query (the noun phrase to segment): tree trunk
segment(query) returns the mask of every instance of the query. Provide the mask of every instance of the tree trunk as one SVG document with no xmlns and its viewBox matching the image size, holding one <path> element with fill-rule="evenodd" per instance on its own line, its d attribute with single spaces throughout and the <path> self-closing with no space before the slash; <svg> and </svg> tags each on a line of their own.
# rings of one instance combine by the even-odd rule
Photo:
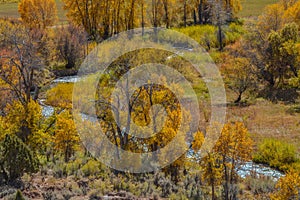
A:
<svg viewBox="0 0 300 200">
<path fill-rule="evenodd" d="M 141 12 L 142 22 L 142 36 L 144 36 L 144 33 L 145 29 L 144 31 L 145 27 L 144 13 L 144 3 L 143 1 L 141 6 L 142 8 Z"/>
<path fill-rule="evenodd" d="M 183 16 L 184 23 L 184 27 L 188 26 L 187 25 L 187 0 L 184 0 L 184 18 Z"/>
<path fill-rule="evenodd" d="M 203 24 L 203 0 L 200 0 L 200 2 L 198 6 L 198 10 L 199 24 Z"/>
<path fill-rule="evenodd" d="M 235 103 L 239 103 L 241 101 L 242 97 L 242 93 L 239 93 L 238 98 L 233 102 Z"/>
<path fill-rule="evenodd" d="M 219 51 L 222 51 L 223 49 L 223 40 L 222 29 L 221 24 L 222 23 L 218 22 L 218 35 L 219 47 Z"/>
<path fill-rule="evenodd" d="M 229 184 L 228 170 L 226 164 L 226 159 L 224 156 L 223 158 L 224 174 L 224 180 L 225 178 L 224 187 L 224 193 L 225 197 L 224 198 L 225 200 L 229 200 L 229 187 L 228 182 Z"/>
</svg>

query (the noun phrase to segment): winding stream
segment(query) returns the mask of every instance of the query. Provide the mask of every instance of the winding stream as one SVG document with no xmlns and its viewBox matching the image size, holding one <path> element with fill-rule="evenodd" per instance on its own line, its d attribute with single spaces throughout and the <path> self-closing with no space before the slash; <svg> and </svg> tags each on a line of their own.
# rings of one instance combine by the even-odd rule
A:
<svg viewBox="0 0 300 200">
<path fill-rule="evenodd" d="M 257 177 L 262 176 L 270 177 L 271 178 L 275 181 L 276 181 L 282 176 L 284 176 L 284 174 L 277 170 L 275 170 L 271 168 L 264 165 L 253 163 L 255 162 L 246 162 L 246 163 L 240 166 L 237 170 L 238 175 L 243 178 L 244 178 L 251 175 L 256 175 Z M 80 77 L 76 76 L 67 76 L 65 77 L 58 78 L 54 80 L 53 80 L 51 84 L 62 83 L 76 83 L 79 79 L 80 81 Z M 52 115 L 54 111 L 54 107 L 44 104 L 45 100 L 40 100 L 40 103 L 42 107 L 42 112 L 45 117 L 48 117 Z M 97 122 L 97 118 L 83 114 L 81 114 L 84 120 L 88 120 L 93 122 Z"/>
</svg>

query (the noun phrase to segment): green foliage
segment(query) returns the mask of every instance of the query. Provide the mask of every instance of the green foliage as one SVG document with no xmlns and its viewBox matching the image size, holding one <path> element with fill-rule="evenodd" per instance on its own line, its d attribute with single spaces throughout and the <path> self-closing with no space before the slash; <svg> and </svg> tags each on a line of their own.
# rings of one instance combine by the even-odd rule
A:
<svg viewBox="0 0 300 200">
<path fill-rule="evenodd" d="M 97 161 L 92 159 L 90 160 L 84 165 L 83 166 L 80 170 L 83 172 L 84 176 L 94 176 L 98 175 L 101 171 L 101 164 Z"/>
<path fill-rule="evenodd" d="M 210 25 L 203 25 L 199 26 L 192 26 L 183 28 L 179 28 L 173 29 L 187 35 L 196 41 L 203 47 L 209 50 L 209 49 L 214 48 L 218 48 L 217 29 L 217 27 Z M 224 27 L 225 35 L 225 44 L 227 45 L 233 43 L 239 39 L 245 32 L 243 26 L 233 23 L 228 26 Z M 178 42 L 183 40 L 180 39 L 182 38 L 177 38 Z"/>
<path fill-rule="evenodd" d="M 32 173 L 37 171 L 38 167 L 38 162 L 34 155 L 28 147 L 17 137 L 16 136 L 7 134 L 4 140 L 1 144 L 0 155 L 0 168 L 2 171 L 2 173 L 6 174 L 6 179 L 10 182 L 16 180 L 21 177 L 24 173 Z"/>
<path fill-rule="evenodd" d="M 296 149 L 294 145 L 279 140 L 273 139 L 265 139 L 259 146 L 258 151 L 255 155 L 254 157 L 254 161 L 260 163 L 267 164 L 272 167 L 285 171 L 289 168 L 292 164 L 297 162 L 296 151 Z"/>
<path fill-rule="evenodd" d="M 15 200 L 25 200 L 25 199 L 22 194 L 20 190 L 18 190 L 16 194 Z"/>
</svg>

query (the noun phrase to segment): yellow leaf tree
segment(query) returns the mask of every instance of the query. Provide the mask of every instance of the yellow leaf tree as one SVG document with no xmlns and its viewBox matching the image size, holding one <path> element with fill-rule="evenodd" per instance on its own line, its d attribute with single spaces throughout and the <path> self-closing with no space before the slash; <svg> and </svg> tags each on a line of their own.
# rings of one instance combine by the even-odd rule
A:
<svg viewBox="0 0 300 200">
<path fill-rule="evenodd" d="M 31 100 L 28 104 L 24 105 L 19 101 L 15 101 L 12 103 L 7 105 L 5 109 L 5 113 L 8 113 L 4 116 L 0 118 L 0 130 L 3 129 L 4 133 L 0 138 L 3 138 L 5 134 L 9 134 L 18 136 L 21 140 L 33 150 L 40 153 L 45 153 L 49 139 L 49 134 L 45 131 L 44 126 L 46 126 L 43 120 L 42 111 L 40 106 L 36 101 Z"/>
<path fill-rule="evenodd" d="M 223 166 L 224 184 L 224 190 L 225 200 L 236 198 L 231 196 L 230 191 L 230 187 L 237 182 L 237 177 L 236 170 L 239 165 L 246 161 L 250 161 L 252 158 L 253 141 L 250 137 L 246 127 L 241 122 L 237 122 L 233 124 L 225 124 L 220 137 L 216 143 L 214 148 L 214 152 L 218 153 L 221 157 L 221 162 Z"/>
<path fill-rule="evenodd" d="M 277 31 L 281 29 L 283 25 L 284 19 L 283 20 L 284 12 L 284 6 L 280 4 L 273 4 L 266 7 L 262 15 L 260 16 L 259 17 L 258 21 L 258 25 L 260 32 L 266 37 L 273 29 L 273 31 Z"/>
<path fill-rule="evenodd" d="M 39 28 L 43 29 L 47 27 L 48 26 L 53 26 L 55 23 L 57 19 L 57 9 L 56 5 L 55 0 L 21 0 L 18 7 L 18 10 L 21 16 L 22 20 L 28 27 L 33 28 Z"/>
<path fill-rule="evenodd" d="M 277 191 L 274 193 L 270 195 L 271 200 L 291 200 L 295 199 L 295 200 L 300 198 L 300 193 L 299 195 L 300 187 L 300 177 L 298 172 L 292 169 L 285 175 L 286 176 L 280 178 L 277 183 L 276 186 Z"/>
<path fill-rule="evenodd" d="M 64 157 L 65 162 L 68 162 L 70 158 L 75 152 L 75 150 L 79 148 L 79 136 L 76 129 L 71 113 L 68 111 L 64 111 L 57 116 L 56 126 L 55 131 L 54 138 L 55 149 L 62 153 Z"/>
<path fill-rule="evenodd" d="M 211 186 L 212 196 L 212 200 L 216 200 L 216 196 L 215 192 L 216 186 L 220 185 L 222 183 L 223 167 L 221 164 L 220 159 L 221 161 L 221 156 L 215 153 L 208 153 L 202 160 L 201 166 L 202 166 L 203 171 L 202 178 L 204 179 L 204 183 L 205 182 Z"/>
</svg>

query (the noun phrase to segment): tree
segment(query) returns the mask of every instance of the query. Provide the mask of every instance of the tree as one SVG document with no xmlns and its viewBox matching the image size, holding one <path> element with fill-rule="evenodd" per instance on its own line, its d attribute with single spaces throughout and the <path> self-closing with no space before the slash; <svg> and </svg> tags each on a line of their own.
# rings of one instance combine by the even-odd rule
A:
<svg viewBox="0 0 300 200">
<path fill-rule="evenodd" d="M 289 22 L 290 23 L 294 22 L 297 23 L 298 26 L 300 26 L 300 1 L 296 1 L 296 2 L 292 0 L 289 1 L 291 2 L 288 2 L 285 4 L 286 10 L 284 14 L 284 18 L 285 22 Z"/>
<path fill-rule="evenodd" d="M 56 5 L 55 0 L 46 0 L 48 1 L 40 0 L 21 0 L 19 3 L 18 10 L 21 16 L 22 20 L 28 27 L 33 28 L 45 29 L 48 26 L 53 26 L 55 23 L 57 19 L 57 9 Z"/>
<path fill-rule="evenodd" d="M 237 181 L 237 177 L 236 170 L 240 164 L 241 164 L 252 159 L 252 155 L 253 143 L 252 139 L 250 138 L 247 130 L 243 123 L 237 122 L 233 124 L 225 124 L 220 137 L 216 143 L 214 148 L 214 152 L 215 152 L 221 156 L 221 164 L 223 167 L 223 175 L 224 199 L 227 200 L 236 198 L 236 193 L 232 190 L 234 185 Z"/>
<path fill-rule="evenodd" d="M 31 100 L 25 107 L 21 102 L 17 101 L 13 101 L 13 103 L 10 103 L 5 107 L 4 112 L 6 113 L 4 117 L 0 117 L 0 130 L 3 129 L 5 134 L 9 134 L 17 136 L 32 150 L 35 152 L 44 153 L 47 147 L 47 143 L 49 140 L 49 136 L 45 129 L 46 124 L 43 117 L 40 105 L 36 101 Z"/>
<path fill-rule="evenodd" d="M 300 192 L 299 194 L 300 188 L 300 177 L 298 172 L 292 169 L 290 170 L 289 170 L 287 174 L 279 179 L 276 185 L 276 187 L 277 191 L 270 195 L 271 200 L 288 200 L 299 199 L 300 197 Z"/>
<path fill-rule="evenodd" d="M 286 25 L 278 31 L 274 31 L 262 33 L 259 27 L 250 34 L 247 39 L 242 48 L 247 50 L 242 53 L 244 57 L 248 58 L 254 67 L 256 76 L 264 86 L 262 96 L 276 101 L 278 98 L 289 101 L 293 101 L 293 97 L 297 96 L 295 90 L 287 87 L 289 81 L 298 76 L 299 66 L 298 62 L 300 53 L 298 41 L 299 35 L 298 26 L 294 23 L 286 24 Z M 288 94 L 282 97 L 278 94 Z"/>
<path fill-rule="evenodd" d="M 272 30 L 274 31 L 278 31 L 282 28 L 284 20 L 283 18 L 284 14 L 284 7 L 280 4 L 271 4 L 273 5 L 268 5 L 261 16 L 259 16 L 258 21 L 259 31 L 265 36 L 267 36 Z"/>
<path fill-rule="evenodd" d="M 266 51 L 266 69 L 270 76 L 269 77 L 268 82 L 271 87 L 282 87 L 286 79 L 293 77 L 298 77 L 297 73 L 299 68 L 297 60 L 300 54 L 297 48 L 296 44 L 298 40 L 298 26 L 295 24 L 287 24 L 281 31 L 277 32 L 273 32 L 269 35 L 268 40 L 268 45 Z"/>
<path fill-rule="evenodd" d="M 227 56 L 226 61 L 223 65 L 223 70 L 224 70 L 226 86 L 238 95 L 237 99 L 233 102 L 238 103 L 242 100 L 242 95 L 246 92 L 254 88 L 255 82 L 255 70 L 253 65 L 251 64 L 249 59 L 245 58 L 232 58 L 229 56 Z"/>
<path fill-rule="evenodd" d="M 0 170 L 2 174 L 4 174 L 6 181 L 11 183 L 19 178 L 25 173 L 32 173 L 37 171 L 38 167 L 38 162 L 36 158 L 30 149 L 17 137 L 13 135 L 7 134 L 4 139 L 1 143 L 0 148 Z"/>
<path fill-rule="evenodd" d="M 222 183 L 222 177 L 223 167 L 221 164 L 220 159 L 221 161 L 221 156 L 217 154 L 213 153 L 209 153 L 202 159 L 202 163 L 201 165 L 203 169 L 203 175 L 202 175 L 205 182 L 207 182 L 211 187 L 212 194 L 211 197 L 212 200 L 216 200 L 215 188 Z"/>
<path fill-rule="evenodd" d="M 212 3 L 212 12 L 214 13 L 212 18 L 212 22 L 216 27 L 217 25 L 218 30 L 216 35 L 219 43 L 219 50 L 222 51 L 224 47 L 224 41 L 225 37 L 224 33 L 222 29 L 222 27 L 226 22 L 228 19 L 226 16 L 226 8 L 224 8 L 223 3 L 221 0 L 213 0 Z"/>
<path fill-rule="evenodd" d="M 172 159 L 187 146 L 185 134 L 189 132 L 189 117 L 190 113 L 180 107 L 179 102 L 174 94 L 175 90 L 179 94 L 183 94 L 183 87 L 174 80 L 170 84 L 164 74 L 159 75 L 149 71 L 148 75 L 140 75 L 141 80 L 148 84 L 137 86 L 134 80 L 129 77 L 128 72 L 135 66 L 139 66 L 145 63 L 156 61 L 159 63 L 167 62 L 165 58 L 170 52 L 160 51 L 158 52 L 152 49 L 144 49 L 142 50 L 128 53 L 123 55 L 110 65 L 105 74 L 100 79 L 96 97 L 96 105 L 97 117 L 101 125 L 103 131 L 113 144 L 125 150 L 135 152 L 152 153 L 152 157 L 159 159 L 168 158 Z M 163 170 L 171 176 L 175 182 L 179 180 L 180 171 L 185 163 L 186 157 L 182 156 L 171 165 Z M 168 149 L 157 156 L 157 153 L 167 145 L 177 135 L 178 141 L 176 146 Z M 160 80 L 161 84 L 154 82 L 149 82 L 149 80 Z M 149 163 L 149 167 L 158 167 L 153 163 Z M 155 69 L 159 72 L 160 68 L 158 65 Z M 178 136 L 179 128 L 182 133 Z M 159 161 L 166 162 L 166 160 L 160 160 Z"/>
<path fill-rule="evenodd" d="M 0 37 L 0 46 L 6 48 L 6 51 L 1 51 L 0 58 L 0 77 L 5 84 L 6 84 L 16 100 L 17 98 L 24 106 L 32 99 L 36 100 L 38 98 L 39 90 L 39 82 L 38 78 L 44 71 L 45 62 L 43 54 L 45 45 L 42 41 L 44 36 L 46 36 L 46 33 L 44 34 L 38 30 L 29 30 L 21 24 L 17 22 L 14 22 L 2 20 L 0 22 L 0 30 L 2 30 Z M 34 92 L 33 96 L 31 92 Z"/>
<path fill-rule="evenodd" d="M 76 129 L 72 116 L 70 112 L 66 110 L 58 115 L 57 118 L 55 127 L 55 131 L 53 140 L 55 145 L 55 149 L 62 153 L 64 157 L 65 162 L 68 162 L 70 158 L 75 152 L 75 150 L 77 150 L 79 146 L 79 136 Z"/>
<path fill-rule="evenodd" d="M 63 60 L 64 62 L 65 60 L 66 65 L 65 65 L 67 69 L 74 68 L 75 68 L 78 63 L 78 62 L 82 60 L 84 56 L 84 46 L 86 42 L 87 44 L 87 39 L 85 34 L 82 29 L 73 25 L 69 25 L 66 27 L 64 26 L 60 28 L 60 33 L 57 37 L 56 46 L 57 46 L 58 54 L 58 58 Z"/>
<path fill-rule="evenodd" d="M 124 14 L 125 6 L 125 2 L 119 0 L 115 1 L 87 0 L 62 0 L 65 4 L 65 8 L 67 11 L 67 17 L 76 25 L 83 26 L 88 35 L 90 39 L 100 43 L 104 39 L 106 39 L 111 36 L 114 32 L 118 33 L 118 32 L 126 30 L 127 27 L 132 25 L 132 20 L 134 16 L 133 11 L 128 13 L 131 13 L 132 17 L 127 19 L 123 18 Z M 130 22 L 126 21 L 129 19 Z M 131 16 L 125 15 L 127 17 Z M 135 0 L 133 0 L 134 4 Z"/>
</svg>

